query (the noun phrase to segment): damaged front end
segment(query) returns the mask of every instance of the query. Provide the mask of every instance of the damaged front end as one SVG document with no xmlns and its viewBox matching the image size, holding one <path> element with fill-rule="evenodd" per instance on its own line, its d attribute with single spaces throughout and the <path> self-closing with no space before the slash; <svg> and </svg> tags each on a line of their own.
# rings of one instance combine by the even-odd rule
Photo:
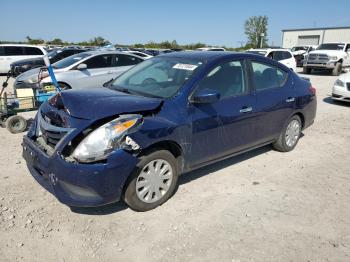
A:
<svg viewBox="0 0 350 262">
<path fill-rule="evenodd" d="M 57 197 L 62 203 L 72 206 L 96 206 L 118 201 L 122 195 L 123 187 L 127 179 L 134 169 L 138 161 L 137 154 L 141 149 L 138 143 L 130 136 L 141 128 L 144 120 L 142 115 L 137 113 L 126 114 L 122 113 L 97 120 L 89 119 L 83 119 L 71 116 L 62 99 L 58 94 L 40 108 L 33 124 L 23 141 L 23 156 L 33 177 L 43 186 Z"/>
</svg>

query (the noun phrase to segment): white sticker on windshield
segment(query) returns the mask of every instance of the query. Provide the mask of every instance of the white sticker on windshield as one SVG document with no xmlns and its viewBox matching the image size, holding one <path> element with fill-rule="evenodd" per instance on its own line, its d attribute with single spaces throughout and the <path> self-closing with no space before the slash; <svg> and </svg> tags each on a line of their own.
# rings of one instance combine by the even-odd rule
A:
<svg viewBox="0 0 350 262">
<path fill-rule="evenodd" d="M 192 71 L 196 69 L 199 66 L 190 64 L 183 64 L 179 63 L 173 66 L 174 69 L 179 69 Z"/>
</svg>

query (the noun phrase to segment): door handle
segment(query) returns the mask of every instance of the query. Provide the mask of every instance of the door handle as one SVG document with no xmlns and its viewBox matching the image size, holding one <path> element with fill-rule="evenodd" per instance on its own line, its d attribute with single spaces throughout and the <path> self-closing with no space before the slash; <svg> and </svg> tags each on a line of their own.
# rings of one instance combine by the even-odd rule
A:
<svg viewBox="0 0 350 262">
<path fill-rule="evenodd" d="M 295 100 L 295 98 L 294 97 L 290 97 L 286 99 L 287 104 L 288 103 L 296 101 Z"/>
<path fill-rule="evenodd" d="M 239 112 L 242 113 L 247 113 L 252 111 L 254 109 L 251 107 L 243 107 L 242 110 L 241 108 Z"/>
</svg>

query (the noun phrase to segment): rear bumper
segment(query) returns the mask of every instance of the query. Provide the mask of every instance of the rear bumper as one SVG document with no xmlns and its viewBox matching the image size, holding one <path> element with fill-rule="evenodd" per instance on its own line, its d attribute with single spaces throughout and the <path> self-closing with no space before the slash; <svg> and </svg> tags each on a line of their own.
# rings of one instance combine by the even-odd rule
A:
<svg viewBox="0 0 350 262">
<path fill-rule="evenodd" d="M 69 206 L 78 206 L 82 207 L 99 206 L 119 201 L 122 195 L 124 185 L 127 179 L 134 169 L 138 160 L 137 158 L 122 150 L 118 150 L 110 155 L 105 163 L 83 164 L 67 162 L 60 154 L 56 152 L 50 157 L 40 149 L 33 140 L 26 136 L 23 138 L 23 158 L 26 160 L 29 171 L 36 181 L 57 198 L 61 202 Z"/>
</svg>

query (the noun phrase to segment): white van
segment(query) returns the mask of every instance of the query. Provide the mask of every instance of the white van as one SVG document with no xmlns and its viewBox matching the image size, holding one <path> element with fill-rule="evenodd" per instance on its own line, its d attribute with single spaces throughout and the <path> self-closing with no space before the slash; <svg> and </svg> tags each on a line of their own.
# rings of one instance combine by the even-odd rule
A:
<svg viewBox="0 0 350 262">
<path fill-rule="evenodd" d="M 4 74 L 8 72 L 10 69 L 10 64 L 19 60 L 29 58 L 42 57 L 46 52 L 44 48 L 40 46 L 29 45 L 19 44 L 1 44 L 0 47 L 0 74 Z"/>
</svg>

